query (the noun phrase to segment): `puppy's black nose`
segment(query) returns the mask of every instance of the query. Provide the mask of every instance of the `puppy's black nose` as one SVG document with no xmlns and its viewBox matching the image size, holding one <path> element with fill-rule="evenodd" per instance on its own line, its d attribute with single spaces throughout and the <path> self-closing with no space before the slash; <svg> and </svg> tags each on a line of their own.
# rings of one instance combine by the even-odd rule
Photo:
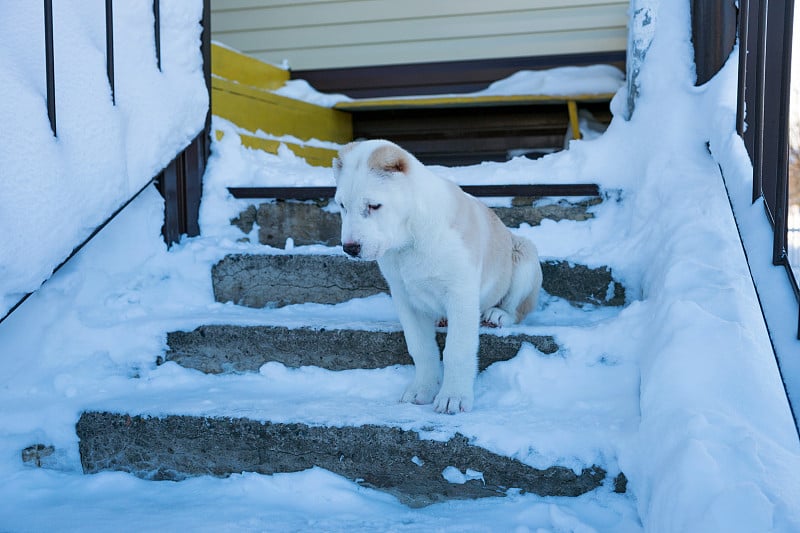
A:
<svg viewBox="0 0 800 533">
<path fill-rule="evenodd" d="M 349 243 L 346 243 L 342 246 L 345 253 L 353 257 L 358 257 L 360 253 L 361 249 L 361 245 L 358 243 L 353 242 Z"/>
</svg>

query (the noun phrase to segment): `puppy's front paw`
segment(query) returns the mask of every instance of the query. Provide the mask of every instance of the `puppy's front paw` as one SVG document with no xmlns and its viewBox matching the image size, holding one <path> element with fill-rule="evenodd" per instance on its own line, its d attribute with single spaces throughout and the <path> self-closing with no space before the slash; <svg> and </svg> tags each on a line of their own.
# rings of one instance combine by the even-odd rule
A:
<svg viewBox="0 0 800 533">
<path fill-rule="evenodd" d="M 482 325 L 492 327 L 501 327 L 513 324 L 515 321 L 513 316 L 504 310 L 497 307 L 488 309 L 485 313 L 482 314 Z"/>
<path fill-rule="evenodd" d="M 438 413 L 455 414 L 461 412 L 466 412 L 471 411 L 473 404 L 473 393 L 469 391 L 446 390 L 443 388 L 439 393 L 434 400 L 434 408 Z"/>
<path fill-rule="evenodd" d="M 432 403 L 437 391 L 439 387 L 438 381 L 428 382 L 422 382 L 418 383 L 416 380 L 408 386 L 401 399 L 402 402 L 418 404 L 420 405 Z"/>
</svg>

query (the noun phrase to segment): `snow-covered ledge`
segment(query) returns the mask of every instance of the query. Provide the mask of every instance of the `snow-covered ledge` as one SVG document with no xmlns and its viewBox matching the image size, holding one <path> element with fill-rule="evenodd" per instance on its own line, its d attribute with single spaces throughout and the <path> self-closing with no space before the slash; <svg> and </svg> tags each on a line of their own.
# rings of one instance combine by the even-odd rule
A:
<svg viewBox="0 0 800 533">
<path fill-rule="evenodd" d="M 202 0 L 164 0 L 160 4 L 162 70 L 156 64 L 153 4 L 149 2 L 116 2 L 114 8 L 115 104 L 106 75 L 104 11 L 91 2 L 56 3 L 54 11 L 55 77 L 58 137 L 53 136 L 47 116 L 44 68 L 44 23 L 41 2 L 22 2 L 1 17 L 4 51 L 0 56 L 0 118 L 5 132 L 0 151 L 0 318 L 25 294 L 37 289 L 80 242 L 161 170 L 202 130 L 209 100 L 203 76 L 200 42 L 203 4 Z"/>
<path fill-rule="evenodd" d="M 772 242 L 763 208 L 743 201 L 743 193 L 751 191 L 752 169 L 735 129 L 738 51 L 711 82 L 695 88 L 689 2 L 648 2 L 655 10 L 656 29 L 639 74 L 639 94 L 630 122 L 613 124 L 606 137 L 628 130 L 640 132 L 627 138 L 632 164 L 641 164 L 642 184 L 638 199 L 643 224 L 654 228 L 651 240 L 644 240 L 637 252 L 650 257 L 650 269 L 642 281 L 645 305 L 652 307 L 652 327 L 641 355 L 641 420 L 638 436 L 620 462 L 631 481 L 646 531 L 789 531 L 800 522 L 800 487 L 793 473 L 800 469 L 800 445 L 748 265 L 724 187 L 726 182 L 762 300 L 770 298 L 767 315 L 773 337 L 786 339 L 786 344 L 776 343 L 776 349 L 800 354 L 794 334 L 779 318 L 781 312 L 789 313 L 789 322 L 796 321 L 797 307 L 784 270 L 765 265 L 771 255 L 758 248 Z M 800 379 L 800 367 L 785 361 L 783 368 L 788 383 Z M 652 199 L 670 198 L 663 210 Z"/>
</svg>

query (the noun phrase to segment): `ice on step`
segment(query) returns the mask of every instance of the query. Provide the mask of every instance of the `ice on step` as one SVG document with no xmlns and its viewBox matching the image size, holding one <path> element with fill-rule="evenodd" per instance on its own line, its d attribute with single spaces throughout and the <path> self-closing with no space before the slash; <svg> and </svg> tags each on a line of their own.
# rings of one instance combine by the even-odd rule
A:
<svg viewBox="0 0 800 533">
<path fill-rule="evenodd" d="M 472 480 L 479 480 L 485 484 L 483 473 L 469 468 L 464 472 L 453 466 L 448 466 L 443 470 L 442 475 L 449 483 L 458 484 L 463 484 Z"/>
</svg>

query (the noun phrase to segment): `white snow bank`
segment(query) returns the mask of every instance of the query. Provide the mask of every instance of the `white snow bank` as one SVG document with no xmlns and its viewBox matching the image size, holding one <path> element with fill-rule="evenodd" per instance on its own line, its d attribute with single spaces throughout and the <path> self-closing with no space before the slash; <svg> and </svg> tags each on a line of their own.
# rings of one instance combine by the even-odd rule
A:
<svg viewBox="0 0 800 533">
<path fill-rule="evenodd" d="M 287 81 L 283 86 L 273 92 L 279 95 L 303 101 L 323 107 L 332 107 L 341 102 L 352 101 L 352 98 L 341 94 L 323 93 L 318 91 L 305 80 L 297 79 Z"/>
<path fill-rule="evenodd" d="M 168 0 L 161 1 L 162 72 L 156 68 L 152 2 L 143 0 L 114 3 L 115 106 L 106 74 L 104 2 L 100 1 L 66 0 L 54 4 L 55 94 L 58 138 L 53 136 L 47 117 L 43 17 L 41 2 L 21 2 L 0 17 L 0 121 L 6 131 L 0 149 L 0 317 L 25 293 L 35 290 L 65 257 L 119 206 L 155 176 L 202 128 L 208 102 L 202 72 L 200 44 L 202 1 Z"/>
<path fill-rule="evenodd" d="M 624 85 L 624 75 L 618 68 L 608 65 L 572 66 L 541 70 L 519 71 L 506 78 L 495 82 L 485 89 L 470 93 L 402 96 L 392 98 L 399 100 L 409 100 L 434 97 L 541 95 L 564 96 L 590 94 L 615 93 Z M 345 95 L 320 93 L 304 80 L 291 80 L 284 86 L 274 92 L 280 95 L 304 101 L 325 107 L 332 107 L 341 102 L 364 100 L 371 100 L 371 98 L 353 99 Z"/>
<path fill-rule="evenodd" d="M 742 163 L 723 147 L 742 144 L 735 130 L 737 50 L 719 75 L 703 87 L 695 88 L 688 3 L 660 2 L 653 42 L 640 71 L 641 95 L 630 123 L 616 122 L 600 142 L 617 150 L 616 158 L 627 161 L 640 186 L 632 201 L 637 215 L 623 231 L 634 238 L 636 253 L 649 259 L 641 279 L 644 303 L 649 309 L 651 324 L 641 342 L 641 424 L 636 441 L 620 461 L 638 498 L 640 515 L 647 531 L 792 531 L 800 528 L 800 484 L 791 473 L 800 470 L 800 446 L 723 185 L 719 167 L 732 170 Z M 711 140 L 716 159 L 709 154 L 705 144 Z"/>
<path fill-rule="evenodd" d="M 507 78 L 493 83 L 485 90 L 473 93 L 475 95 L 496 95 L 501 96 L 535 94 L 550 95 L 573 95 L 607 93 L 615 93 L 624 85 L 624 73 L 617 68 L 609 65 L 593 65 L 581 67 L 572 66 L 536 71 L 520 71 Z"/>
</svg>

